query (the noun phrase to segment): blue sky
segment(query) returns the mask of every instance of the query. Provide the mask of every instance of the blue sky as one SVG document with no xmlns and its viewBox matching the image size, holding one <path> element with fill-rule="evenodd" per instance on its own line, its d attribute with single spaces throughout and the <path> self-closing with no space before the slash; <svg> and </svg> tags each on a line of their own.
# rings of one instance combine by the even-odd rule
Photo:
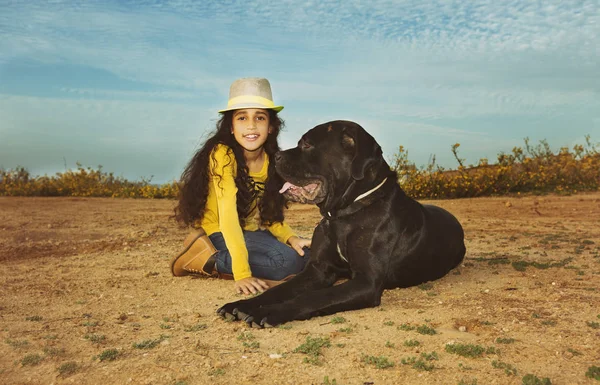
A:
<svg viewBox="0 0 600 385">
<path fill-rule="evenodd" d="M 444 168 L 457 167 L 449 147 L 460 142 L 460 156 L 473 165 L 486 156 L 492 164 L 499 152 L 508 152 L 528 137 L 532 143 L 546 138 L 553 149 L 585 143 L 584 136 L 590 134 L 593 142 L 600 142 L 600 6 L 597 0 L 546 1 L 372 0 L 319 1 L 265 0 L 228 1 L 154 0 L 124 1 L 0 1 L 0 167 L 7 169 L 23 166 L 35 175 L 52 174 L 76 167 L 75 163 L 102 168 L 132 180 L 153 176 L 153 183 L 174 181 L 219 117 L 216 111 L 226 105 L 230 82 L 240 77 L 259 76 L 270 79 L 276 103 L 286 106 L 281 114 L 287 125 L 279 140 L 282 148 L 293 147 L 303 132 L 322 122 L 338 119 L 354 120 L 367 129 L 382 145 L 386 159 L 391 160 L 401 144 L 408 149 L 410 160 L 425 166 L 433 153 Z"/>
</svg>

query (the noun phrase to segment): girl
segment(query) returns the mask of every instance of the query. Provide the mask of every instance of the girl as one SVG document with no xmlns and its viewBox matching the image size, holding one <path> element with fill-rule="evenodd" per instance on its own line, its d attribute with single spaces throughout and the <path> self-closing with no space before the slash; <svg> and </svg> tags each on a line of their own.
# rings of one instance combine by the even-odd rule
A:
<svg viewBox="0 0 600 385">
<path fill-rule="evenodd" d="M 262 78 L 245 78 L 234 81 L 231 86 L 227 108 L 219 111 L 222 115 L 217 124 L 217 130 L 196 153 L 186 167 L 182 175 L 182 186 L 178 204 L 175 210 L 175 217 L 181 223 L 194 228 L 184 242 L 184 250 L 172 259 L 171 266 L 173 275 L 180 276 L 195 273 L 225 277 L 233 275 L 235 292 L 247 294 L 261 292 L 282 280 L 302 270 L 308 255 L 309 240 L 298 237 L 288 225 L 283 222 L 285 202 L 279 191 L 284 181 L 276 174 L 273 156 L 280 149 L 277 140 L 283 122 L 277 114 L 284 106 L 274 106 L 269 80 Z"/>
</svg>

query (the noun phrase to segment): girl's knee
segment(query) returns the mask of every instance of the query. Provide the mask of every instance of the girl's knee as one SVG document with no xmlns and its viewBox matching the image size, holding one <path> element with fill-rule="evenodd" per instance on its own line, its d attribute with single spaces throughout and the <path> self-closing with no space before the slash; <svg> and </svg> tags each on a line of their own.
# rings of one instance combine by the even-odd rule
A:
<svg viewBox="0 0 600 385">
<path fill-rule="evenodd" d="M 281 269 L 279 269 L 271 273 L 271 277 L 270 275 L 269 279 L 277 281 L 283 280 L 285 278 L 294 273 L 288 273 L 288 272 Z"/>
<path fill-rule="evenodd" d="M 305 265 L 306 261 L 305 257 L 300 256 L 295 250 L 291 249 L 291 252 L 287 252 L 284 258 L 284 265 L 281 269 L 286 271 L 287 275 L 296 274 L 303 270 Z"/>
</svg>

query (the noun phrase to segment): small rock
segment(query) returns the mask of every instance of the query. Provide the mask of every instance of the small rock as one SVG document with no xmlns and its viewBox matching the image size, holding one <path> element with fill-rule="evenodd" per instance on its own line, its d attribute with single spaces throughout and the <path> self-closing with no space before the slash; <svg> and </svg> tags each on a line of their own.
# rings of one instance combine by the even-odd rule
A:
<svg viewBox="0 0 600 385">
<path fill-rule="evenodd" d="M 269 358 L 274 359 L 278 359 L 284 357 L 280 354 L 271 354 L 270 353 Z"/>
<path fill-rule="evenodd" d="M 508 200 L 505 204 L 506 207 L 508 208 L 512 207 L 512 203 L 509 201 Z"/>
<path fill-rule="evenodd" d="M 461 326 L 457 329 L 461 332 L 466 332 L 467 328 L 465 326 Z"/>
</svg>

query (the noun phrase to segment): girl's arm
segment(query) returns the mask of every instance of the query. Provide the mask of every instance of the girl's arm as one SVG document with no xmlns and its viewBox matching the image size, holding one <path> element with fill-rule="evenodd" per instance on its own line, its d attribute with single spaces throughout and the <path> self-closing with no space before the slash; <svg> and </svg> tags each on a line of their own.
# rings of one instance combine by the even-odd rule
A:
<svg viewBox="0 0 600 385">
<path fill-rule="evenodd" d="M 281 242 L 288 244 L 297 251 L 299 255 L 304 256 L 303 247 L 310 247 L 311 243 L 311 240 L 302 238 L 296 235 L 292 229 L 284 222 L 276 222 L 266 228 Z"/>
<path fill-rule="evenodd" d="M 214 158 L 209 156 L 212 178 L 212 184 L 215 189 L 219 219 L 219 227 L 231 256 L 233 274 L 236 281 L 253 276 L 248 263 L 248 254 L 242 230 L 239 221 L 237 209 L 237 188 L 235 184 L 235 176 L 234 172 L 236 165 L 234 155 L 227 146 L 219 145 L 214 150 Z"/>
<path fill-rule="evenodd" d="M 274 236 L 281 242 L 285 244 L 288 243 L 289 238 L 296 235 L 294 231 L 284 222 L 276 222 L 271 225 L 267 227 L 270 233 Z"/>
</svg>

